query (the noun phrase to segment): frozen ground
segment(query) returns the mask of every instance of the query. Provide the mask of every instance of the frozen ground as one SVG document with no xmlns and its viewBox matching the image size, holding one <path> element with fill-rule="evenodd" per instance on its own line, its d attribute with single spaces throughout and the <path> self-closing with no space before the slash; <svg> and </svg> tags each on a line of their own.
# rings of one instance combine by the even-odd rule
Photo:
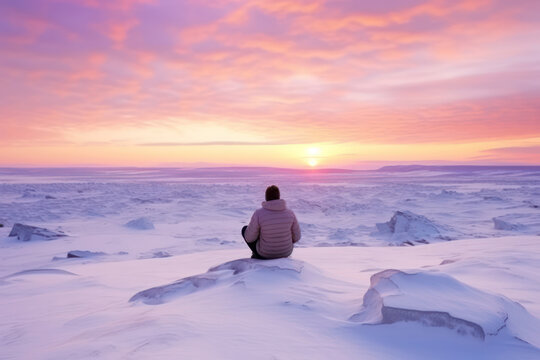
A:
<svg viewBox="0 0 540 360">
<path fill-rule="evenodd" d="M 314 359 L 501 358 L 540 359 L 540 351 L 540 171 L 536 169 L 420 169 L 416 171 L 324 172 L 238 168 L 189 170 L 167 169 L 0 169 L 0 259 L 0 359 L 129 358 L 185 358 Z M 266 185 L 276 183 L 301 223 L 303 237 L 291 258 L 265 262 L 252 261 L 238 232 L 261 202 Z M 67 235 L 48 240 L 25 233 L 24 238 L 7 237 L 16 223 L 48 229 L 37 233 Z"/>
</svg>

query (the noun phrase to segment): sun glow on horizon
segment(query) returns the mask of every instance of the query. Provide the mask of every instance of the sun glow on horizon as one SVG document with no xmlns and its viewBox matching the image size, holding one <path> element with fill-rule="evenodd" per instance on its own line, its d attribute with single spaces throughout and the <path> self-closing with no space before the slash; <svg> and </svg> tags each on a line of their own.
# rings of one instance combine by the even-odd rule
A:
<svg viewBox="0 0 540 360">
<path fill-rule="evenodd" d="M 319 159 L 321 156 L 321 150 L 320 148 L 315 146 L 310 146 L 312 147 L 307 148 L 306 152 L 307 154 L 307 163 L 311 168 L 315 167 L 320 164 L 319 163 Z"/>
</svg>

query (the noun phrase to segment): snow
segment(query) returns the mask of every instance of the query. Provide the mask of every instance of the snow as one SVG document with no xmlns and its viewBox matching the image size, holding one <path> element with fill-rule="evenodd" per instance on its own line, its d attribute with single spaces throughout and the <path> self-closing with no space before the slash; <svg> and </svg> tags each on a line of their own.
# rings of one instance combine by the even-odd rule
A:
<svg viewBox="0 0 540 360">
<path fill-rule="evenodd" d="M 67 258 L 86 258 L 100 256 L 107 255 L 103 252 L 96 252 L 81 250 L 72 250 L 74 251 L 69 251 L 67 254 Z"/>
<path fill-rule="evenodd" d="M 153 223 L 148 218 L 142 217 L 141 218 L 135 219 L 130 221 L 125 224 L 126 227 L 137 230 L 150 230 L 155 228 Z"/>
<path fill-rule="evenodd" d="M 501 217 L 497 217 L 492 219 L 494 224 L 494 228 L 498 230 L 507 230 L 511 231 L 523 229 L 525 226 L 522 224 L 517 223 L 513 224 L 507 220 L 505 220 Z"/>
<path fill-rule="evenodd" d="M 289 259 L 279 259 L 268 261 L 249 259 L 239 259 L 210 268 L 206 273 L 188 277 L 167 285 L 156 287 L 139 292 L 132 297 L 129 301 L 136 301 L 140 300 L 146 304 L 161 304 L 174 296 L 185 295 L 211 287 L 216 286 L 228 286 L 239 284 L 245 286 L 247 281 L 254 284 L 259 284 L 266 278 L 271 278 L 273 282 L 283 275 L 289 276 L 291 271 L 300 274 L 305 266 L 300 262 Z M 263 286 L 269 285 L 266 281 Z"/>
<path fill-rule="evenodd" d="M 435 272 L 425 272 L 407 273 L 397 270 L 385 270 L 371 276 L 371 284 L 363 299 L 363 309 L 350 319 L 369 324 L 389 324 L 401 321 L 410 322 L 417 322 L 427 326 L 445 327 L 464 335 L 476 337 L 484 340 L 486 336 L 497 336 L 503 329 L 507 330 L 507 334 L 540 347 L 540 341 L 536 336 L 540 331 L 540 321 L 526 311 L 521 305 L 506 298 L 481 291 L 465 284 L 448 275 Z M 521 327 L 534 329 L 533 333 L 523 331 Z M 519 334 L 525 337 L 520 338 Z"/>
<path fill-rule="evenodd" d="M 17 239 L 21 241 L 44 240 L 52 240 L 57 239 L 66 235 L 61 231 L 56 232 L 43 228 L 23 224 L 17 223 L 13 225 L 11 232 L 7 235 L 10 237 L 17 237 Z"/>
<path fill-rule="evenodd" d="M 396 211 L 390 220 L 385 223 L 377 223 L 376 226 L 381 236 L 389 235 L 388 240 L 394 244 L 405 244 L 414 245 L 413 242 L 426 244 L 438 240 L 450 240 L 450 238 L 446 237 L 441 234 L 441 227 L 436 225 L 434 222 L 421 215 L 414 214 L 410 211 Z"/>
<path fill-rule="evenodd" d="M 128 358 L 252 359 L 459 359 L 540 359 L 540 304 L 540 213 L 534 205 L 540 202 L 540 178 L 529 170 L 438 172 L 326 172 L 276 171 L 269 169 L 212 169 L 198 170 L 158 169 L 0 170 L 0 218 L 6 226 L 0 229 L 0 359 Z M 267 184 L 280 185 L 282 195 L 299 219 L 304 234 L 290 258 L 265 261 L 252 259 L 239 231 L 260 204 Z M 24 224 L 70 234 L 51 241 L 20 241 L 8 234 L 13 224 Z M 152 223 L 154 230 L 144 232 L 122 225 L 142 218 Z M 524 226 L 496 230 L 494 219 Z M 67 259 L 68 253 L 81 256 Z"/>
</svg>

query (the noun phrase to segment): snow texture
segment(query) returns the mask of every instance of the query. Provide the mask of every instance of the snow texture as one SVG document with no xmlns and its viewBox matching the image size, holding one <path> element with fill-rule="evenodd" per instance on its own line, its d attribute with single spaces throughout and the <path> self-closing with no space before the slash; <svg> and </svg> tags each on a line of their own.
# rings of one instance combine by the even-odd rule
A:
<svg viewBox="0 0 540 360">
<path fill-rule="evenodd" d="M 233 283 L 245 282 L 249 278 L 263 274 L 270 274 L 273 276 L 291 272 L 300 274 L 305 265 L 301 262 L 289 259 L 262 260 L 250 259 L 239 259 L 222 264 L 211 268 L 204 274 L 196 275 L 181 279 L 170 284 L 156 287 L 141 291 L 131 297 L 130 302 L 140 301 L 146 304 L 155 305 L 169 301 L 173 298 L 186 295 L 218 285 L 229 285 Z"/>
<path fill-rule="evenodd" d="M 90 258 L 98 256 L 103 256 L 107 254 L 103 252 L 95 252 L 83 250 L 72 250 L 67 253 L 67 258 Z"/>
<path fill-rule="evenodd" d="M 154 224 L 149 219 L 145 217 L 143 217 L 132 220 L 125 224 L 126 227 L 137 230 L 148 230 L 155 229 Z"/>
<path fill-rule="evenodd" d="M 16 277 L 26 275 L 71 275 L 76 276 L 77 274 L 64 270 L 60 269 L 49 268 L 45 269 L 30 269 L 17 272 L 6 276 L 6 278 Z"/>
<path fill-rule="evenodd" d="M 498 230 L 516 231 L 519 230 L 523 229 L 525 227 L 523 224 L 515 223 L 511 223 L 501 218 L 493 218 L 494 228 Z"/>
<path fill-rule="evenodd" d="M 392 324 L 398 322 L 416 322 L 426 326 L 448 328 L 462 335 L 470 336 L 484 340 L 486 336 L 497 336 L 501 330 L 506 328 L 510 334 L 518 338 L 519 331 L 512 331 L 526 324 L 540 330 L 540 321 L 528 313 L 523 306 L 504 297 L 490 294 L 469 286 L 445 274 L 430 272 L 407 273 L 397 270 L 384 270 L 371 276 L 369 289 L 364 296 L 362 310 L 351 317 L 351 321 L 357 321 L 366 324 Z"/>
<path fill-rule="evenodd" d="M 221 169 L 141 169 L 0 169 L 0 243 L 0 356 L 1 360 L 36 359 L 309 359 L 313 360 L 342 359 L 540 359 L 540 283 L 537 278 L 540 271 L 540 171 L 533 169 L 423 168 L 411 168 L 380 171 L 317 171 L 233 168 Z M 251 254 L 239 232 L 263 199 L 266 186 L 276 183 L 301 224 L 302 236 L 290 258 L 266 261 L 247 259 Z M 58 235 L 71 234 L 59 241 L 21 241 L 9 236 L 12 224 L 34 224 Z M 153 230 L 137 231 L 150 219 L 160 222 Z M 133 229 L 123 225 L 130 219 L 147 219 Z M 512 230 L 496 230 L 493 218 L 501 220 Z M 86 257 L 66 259 L 66 253 Z M 376 227 L 380 219 L 391 220 Z M 30 238 L 37 238 L 32 226 Z"/>
<path fill-rule="evenodd" d="M 53 231 L 43 228 L 17 223 L 15 223 L 11 231 L 8 236 L 10 237 L 14 237 L 16 236 L 18 240 L 22 241 L 45 240 L 53 240 L 62 237 L 67 236 L 61 231 Z"/>
<path fill-rule="evenodd" d="M 422 215 L 418 215 L 410 211 L 396 211 L 390 220 L 390 221 L 383 223 L 377 223 L 376 226 L 381 235 L 388 235 L 389 241 L 395 244 L 402 244 L 415 245 L 412 243 L 421 243 L 426 244 L 434 241 L 435 240 L 449 240 L 449 238 L 442 235 L 440 226 L 437 225 L 432 221 Z"/>
</svg>

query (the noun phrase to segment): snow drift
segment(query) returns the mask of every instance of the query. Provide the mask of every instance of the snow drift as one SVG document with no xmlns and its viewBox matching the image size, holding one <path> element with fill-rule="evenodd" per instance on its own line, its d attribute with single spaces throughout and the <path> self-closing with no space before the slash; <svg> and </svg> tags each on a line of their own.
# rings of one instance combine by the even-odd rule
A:
<svg viewBox="0 0 540 360">
<path fill-rule="evenodd" d="M 448 328 L 462 335 L 470 336 L 484 340 L 488 336 L 496 336 L 502 332 L 506 332 L 515 337 L 538 346 L 539 341 L 531 336 L 530 328 L 540 332 L 540 321 L 533 316 L 520 304 L 504 297 L 487 293 L 467 285 L 446 274 L 429 272 L 409 273 L 392 269 L 379 272 L 371 276 L 369 290 L 364 294 L 362 309 L 349 319 L 366 324 L 390 324 L 398 322 L 414 322 L 427 326 Z"/>
<path fill-rule="evenodd" d="M 425 217 L 408 211 L 396 211 L 389 222 L 381 223 L 376 224 L 378 232 L 374 235 L 379 235 L 387 238 L 391 243 L 401 245 L 403 244 L 414 245 L 414 243 L 421 243 L 426 244 L 434 241 L 443 240 L 451 240 L 448 236 L 443 236 L 444 227 L 436 224 L 432 221 Z"/>
<path fill-rule="evenodd" d="M 512 223 L 502 217 L 496 217 L 492 219 L 492 220 L 494 224 L 494 228 L 497 230 L 500 230 L 515 231 L 524 229 L 526 227 L 522 224 L 518 223 Z"/>
<path fill-rule="evenodd" d="M 150 230 L 155 228 L 153 223 L 149 219 L 145 217 L 143 217 L 132 220 L 125 224 L 126 227 L 137 230 Z"/>
<path fill-rule="evenodd" d="M 271 274 L 273 278 L 283 275 L 296 277 L 301 274 L 305 264 L 301 261 L 289 259 L 261 260 L 251 259 L 238 259 L 211 268 L 205 273 L 184 278 L 169 284 L 148 289 L 137 293 L 129 301 L 131 302 L 140 301 L 146 304 L 153 305 L 161 304 L 167 302 L 176 297 L 190 294 L 211 287 L 219 285 L 224 285 L 239 284 L 258 276 Z"/>
<path fill-rule="evenodd" d="M 23 224 L 15 223 L 11 231 L 8 236 L 11 237 L 17 237 L 21 241 L 44 240 L 53 240 L 61 237 L 68 236 L 61 231 L 53 231 L 43 228 Z"/>
<path fill-rule="evenodd" d="M 73 250 L 68 252 L 66 258 L 89 258 L 102 256 L 107 255 L 106 253 L 102 252 L 97 252 L 82 250 Z"/>
</svg>

